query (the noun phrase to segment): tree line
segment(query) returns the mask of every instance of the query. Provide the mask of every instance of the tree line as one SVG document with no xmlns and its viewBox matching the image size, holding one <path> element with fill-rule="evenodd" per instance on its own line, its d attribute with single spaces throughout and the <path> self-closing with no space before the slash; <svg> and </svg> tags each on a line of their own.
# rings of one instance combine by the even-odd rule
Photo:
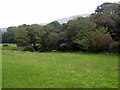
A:
<svg viewBox="0 0 120 90">
<path fill-rule="evenodd" d="M 46 25 L 40 25 L 36 24 L 28 25 L 24 24 L 16 27 L 8 27 L 6 33 L 5 31 L 2 35 L 2 43 L 14 43 L 19 47 L 23 47 L 25 51 L 37 51 L 41 52 L 48 51 L 55 51 L 74 52 L 102 52 L 106 51 L 113 52 L 117 53 L 119 51 L 120 39 L 120 16 L 118 6 L 119 8 L 119 3 L 103 3 L 102 5 L 98 6 L 94 13 L 92 14 L 88 17 L 80 17 L 76 19 L 68 21 L 69 22 L 61 24 L 58 21 L 54 21 Z"/>
</svg>

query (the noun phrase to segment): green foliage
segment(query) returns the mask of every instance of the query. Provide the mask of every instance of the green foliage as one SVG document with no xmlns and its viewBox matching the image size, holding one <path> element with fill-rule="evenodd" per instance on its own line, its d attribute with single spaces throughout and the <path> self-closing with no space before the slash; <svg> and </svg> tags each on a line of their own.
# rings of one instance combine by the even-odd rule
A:
<svg viewBox="0 0 120 90">
<path fill-rule="evenodd" d="M 100 13 L 105 13 L 110 14 L 117 13 L 118 15 L 119 10 L 118 9 L 119 3 L 103 3 L 102 5 L 98 6 L 96 10 L 95 11 L 95 12 Z"/>
<path fill-rule="evenodd" d="M 112 39 L 109 33 L 107 33 L 107 30 L 103 28 L 100 28 L 96 30 L 93 35 L 90 43 L 89 50 L 89 51 L 98 52 L 104 51 L 108 51 L 109 46 L 112 41 Z"/>
<path fill-rule="evenodd" d="M 0 29 L 0 43 L 2 43 L 2 35 L 3 33 Z"/>
<path fill-rule="evenodd" d="M 52 50 L 57 50 L 59 45 L 59 34 L 60 30 L 59 32 L 60 28 L 59 30 L 56 26 L 53 25 L 56 23 L 52 22 L 54 23 L 51 23 L 45 26 L 45 29 L 46 33 L 44 38 L 44 42 L 45 50 L 51 51 Z"/>
<path fill-rule="evenodd" d="M 23 51 L 23 48 L 21 47 L 17 47 L 16 44 L 2 44 L 2 50 L 6 50 L 17 51 Z"/>
<path fill-rule="evenodd" d="M 17 46 L 23 47 L 29 45 L 29 37 L 27 37 L 26 29 L 26 25 L 22 26 L 20 26 L 17 28 L 16 35 Z"/>
<path fill-rule="evenodd" d="M 26 46 L 24 49 L 24 51 L 32 51 L 33 53 L 34 49 L 34 48 L 30 46 Z"/>
<path fill-rule="evenodd" d="M 16 27 L 8 27 L 7 30 L 7 32 L 4 32 L 2 35 L 2 42 L 5 43 L 16 43 L 15 36 Z"/>
<path fill-rule="evenodd" d="M 109 50 L 112 52 L 118 53 L 118 47 L 119 43 L 116 41 L 112 41 L 114 42 L 110 43 Z"/>
<path fill-rule="evenodd" d="M 90 18 L 90 20 L 94 22 L 95 24 L 96 22 L 97 28 L 104 27 L 108 29 L 108 31 L 113 39 L 116 41 L 119 41 L 120 39 L 120 16 L 119 16 L 116 14 L 108 15 L 110 14 L 98 14 L 100 13 L 92 15 L 88 18 Z"/>
<path fill-rule="evenodd" d="M 34 24 L 34 25 L 29 26 L 31 25 L 25 25 L 19 26 L 16 32 L 17 45 L 21 47 L 25 47 L 25 50 L 30 50 L 27 48 L 32 48 L 34 49 L 29 51 L 32 51 L 37 50 L 39 47 L 39 45 L 36 45 L 40 43 L 39 39 L 40 41 L 39 35 L 40 37 L 39 30 L 41 30 L 40 25 L 38 25 Z"/>
<path fill-rule="evenodd" d="M 109 31 L 112 37 L 115 41 L 119 41 L 120 39 L 120 12 L 119 8 L 120 10 L 119 6 L 120 8 L 120 3 L 119 2 L 117 3 L 103 3 L 102 5 L 98 6 L 96 10 L 97 14 L 94 15 L 94 19 L 92 20 L 98 25 L 96 26 L 101 26 L 101 25 L 108 28 Z"/>
<path fill-rule="evenodd" d="M 48 24 L 49 25 L 59 30 L 61 30 L 61 28 L 62 28 L 60 23 L 58 21 L 54 21 Z"/>
<path fill-rule="evenodd" d="M 98 13 L 92 14 L 91 16 L 87 17 L 82 17 L 72 20 L 68 21 L 68 23 L 65 23 L 61 25 L 58 21 L 54 21 L 45 25 L 40 25 L 36 24 L 28 25 L 24 24 L 17 27 L 9 27 L 7 30 L 7 32 L 3 33 L 3 43 L 16 43 L 18 47 L 22 47 L 25 49 L 23 50 L 36 51 L 42 52 L 45 51 L 55 51 L 53 50 L 62 51 L 77 52 L 81 51 L 86 52 L 94 52 L 109 51 L 108 46 L 109 48 L 110 44 L 113 40 L 117 42 L 119 42 L 120 40 L 120 16 L 116 13 L 117 11 L 116 7 L 119 5 L 116 3 L 103 3 L 102 5 L 98 6 L 96 12 L 100 12 Z"/>
<path fill-rule="evenodd" d="M 52 32 L 48 34 L 45 40 L 46 43 L 45 44 L 47 48 L 45 48 L 49 51 L 53 50 L 57 50 L 59 45 L 58 42 L 59 44 L 59 34 L 56 32 Z"/>
<path fill-rule="evenodd" d="M 96 26 L 95 23 L 92 22 L 88 19 L 78 18 L 77 20 L 73 20 L 69 21 L 67 25 L 67 29 L 65 30 L 65 34 L 66 34 L 64 38 L 65 38 L 64 42 L 63 43 L 67 42 L 69 46 L 66 47 L 71 47 L 68 49 L 71 49 L 73 51 L 77 51 L 82 50 L 83 51 L 87 51 L 89 42 L 92 34 L 95 30 Z"/>
</svg>

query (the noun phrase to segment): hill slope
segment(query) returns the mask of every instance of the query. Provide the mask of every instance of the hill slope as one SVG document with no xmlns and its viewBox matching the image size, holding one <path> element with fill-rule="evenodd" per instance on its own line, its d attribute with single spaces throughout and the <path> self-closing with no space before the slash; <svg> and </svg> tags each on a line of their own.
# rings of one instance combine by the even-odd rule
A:
<svg viewBox="0 0 120 90">
<path fill-rule="evenodd" d="M 91 14 L 78 14 L 80 15 L 76 15 L 64 18 L 56 20 L 58 21 L 58 22 L 62 24 L 62 23 L 66 23 L 70 20 L 75 19 L 79 17 L 86 17 L 90 15 Z"/>
</svg>

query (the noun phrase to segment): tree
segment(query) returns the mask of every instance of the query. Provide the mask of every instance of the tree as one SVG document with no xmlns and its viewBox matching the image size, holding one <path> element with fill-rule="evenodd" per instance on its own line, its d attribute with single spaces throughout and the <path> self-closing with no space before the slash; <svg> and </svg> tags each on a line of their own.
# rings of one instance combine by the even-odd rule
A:
<svg viewBox="0 0 120 90">
<path fill-rule="evenodd" d="M 34 25 L 28 26 L 26 28 L 27 37 L 29 38 L 29 42 L 31 47 L 36 51 L 37 51 L 38 47 L 38 46 L 36 45 L 38 40 L 37 36 L 38 38 L 38 34 L 37 30 L 39 29 L 39 25 L 35 24 Z"/>
<path fill-rule="evenodd" d="M 97 13 L 101 13 L 112 14 L 118 14 L 119 10 L 118 9 L 119 3 L 104 3 L 101 5 L 96 7 L 98 8 L 94 11 Z"/>
<path fill-rule="evenodd" d="M 9 27 L 5 33 L 3 35 L 3 42 L 6 43 L 15 43 L 18 45 L 16 46 L 24 47 L 24 50 L 31 51 L 48 51 L 57 50 L 66 51 L 70 51 L 74 52 L 75 51 L 94 52 L 107 51 L 111 50 L 111 51 L 116 52 L 117 48 L 117 45 L 119 45 L 120 39 L 120 15 L 116 7 L 120 5 L 116 3 L 103 3 L 102 5 L 98 6 L 95 13 L 88 17 L 82 17 L 72 20 L 68 21 L 68 22 L 61 25 L 58 21 L 54 21 L 45 25 L 40 25 L 36 24 L 28 25 L 24 24 L 17 27 Z"/>
<path fill-rule="evenodd" d="M 23 47 L 31 45 L 30 44 L 30 40 L 28 36 L 27 37 L 27 33 L 26 29 L 27 25 L 21 25 L 20 27 L 19 25 L 16 31 L 16 36 L 17 46 Z"/>
<path fill-rule="evenodd" d="M 119 42 L 115 41 L 114 41 L 110 43 L 109 48 L 110 53 L 111 52 L 118 53 L 120 51 L 119 46 L 120 45 Z"/>
<path fill-rule="evenodd" d="M 92 52 L 97 52 L 108 51 L 109 50 L 109 46 L 112 41 L 113 41 L 110 35 L 105 28 L 98 28 L 93 34 L 91 41 L 91 43 L 89 47 L 89 51 Z"/>
<path fill-rule="evenodd" d="M 57 50 L 59 45 L 58 46 L 59 38 L 59 32 L 61 31 L 52 24 L 47 24 L 49 25 L 45 25 L 43 29 L 44 33 L 41 39 L 42 39 L 43 43 L 42 41 L 42 45 L 44 48 L 44 50 L 49 50 L 50 51 L 55 49 L 56 50 Z"/>
<path fill-rule="evenodd" d="M 5 31 L 2 35 L 2 42 L 5 43 L 16 43 L 15 36 L 16 27 L 8 27 L 6 33 Z"/>
<path fill-rule="evenodd" d="M 115 41 L 119 41 L 120 39 L 120 16 L 116 14 L 111 14 L 113 15 L 107 14 L 98 14 L 100 13 L 92 15 L 89 17 L 92 22 L 96 23 L 98 29 L 99 28 L 104 27 L 108 29 L 108 33 L 109 31 L 111 36 Z"/>
<path fill-rule="evenodd" d="M 2 35 L 3 33 L 0 29 L 0 43 L 2 43 Z"/>
<path fill-rule="evenodd" d="M 46 49 L 49 51 L 53 50 L 57 50 L 59 47 L 59 33 L 55 32 L 52 32 L 48 34 L 45 40 L 46 44 Z"/>
<path fill-rule="evenodd" d="M 51 25 L 50 26 L 55 28 L 59 30 L 61 30 L 61 25 L 58 21 L 54 21 L 52 22 L 47 25 Z"/>
<path fill-rule="evenodd" d="M 70 50 L 75 51 L 80 51 L 78 50 L 87 51 L 89 42 L 90 42 L 91 33 L 94 32 L 94 31 L 96 27 L 95 23 L 91 22 L 89 19 L 81 18 L 77 18 L 79 19 L 69 21 L 67 24 L 67 28 L 64 32 L 63 35 L 64 41 L 61 45 L 61 47 L 63 47 Z"/>
</svg>

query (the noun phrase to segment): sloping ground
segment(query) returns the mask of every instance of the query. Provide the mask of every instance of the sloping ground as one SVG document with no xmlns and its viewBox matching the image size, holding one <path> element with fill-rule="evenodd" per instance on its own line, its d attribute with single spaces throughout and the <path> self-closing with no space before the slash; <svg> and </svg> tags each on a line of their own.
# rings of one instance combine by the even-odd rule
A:
<svg viewBox="0 0 120 90">
<path fill-rule="evenodd" d="M 3 63 L 2 61 L 3 67 L 3 88 L 96 88 L 94 87 L 101 88 L 117 88 L 118 84 L 118 59 L 117 55 L 107 54 L 109 55 L 99 54 L 95 54 L 75 53 L 39 53 L 25 52 L 19 51 L 3 50 L 3 54 L 2 52 L 3 58 Z"/>
</svg>

